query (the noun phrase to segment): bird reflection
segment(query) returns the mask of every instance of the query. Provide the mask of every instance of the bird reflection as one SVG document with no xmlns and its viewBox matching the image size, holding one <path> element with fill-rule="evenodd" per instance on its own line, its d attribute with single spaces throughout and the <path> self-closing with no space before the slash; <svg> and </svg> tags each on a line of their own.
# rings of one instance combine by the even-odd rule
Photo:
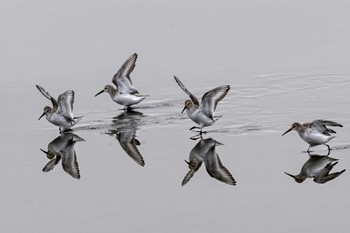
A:
<svg viewBox="0 0 350 233">
<path fill-rule="evenodd" d="M 223 166 L 219 157 L 215 149 L 217 145 L 222 145 L 221 143 L 211 138 L 206 139 L 200 138 L 200 140 L 193 148 L 190 153 L 189 157 L 189 161 L 185 160 L 190 170 L 189 171 L 184 178 L 182 182 L 182 186 L 189 182 L 190 180 L 202 165 L 202 162 L 204 162 L 207 171 L 210 176 L 214 178 L 227 184 L 234 185 L 237 183 L 227 168 Z"/>
<path fill-rule="evenodd" d="M 48 151 L 40 150 L 45 153 L 50 161 L 43 167 L 43 172 L 48 172 L 52 170 L 59 162 L 62 158 L 62 164 L 63 170 L 76 179 L 80 179 L 80 173 L 76 153 L 74 147 L 76 142 L 85 141 L 84 139 L 70 132 L 62 132 L 59 136 L 49 143 L 48 147 Z"/>
<path fill-rule="evenodd" d="M 304 164 L 301 169 L 300 173 L 297 175 L 292 175 L 286 172 L 284 173 L 291 177 L 298 183 L 302 183 L 304 181 L 308 178 L 313 178 L 313 181 L 320 184 L 323 184 L 334 179 L 339 176 L 344 172 L 345 172 L 345 169 L 339 172 L 330 173 L 334 166 L 338 163 L 338 159 L 332 158 L 327 155 L 323 155 L 309 154 L 309 158 Z"/>
<path fill-rule="evenodd" d="M 145 164 L 144 160 L 141 154 L 137 148 L 140 144 L 139 140 L 136 139 L 136 130 L 143 116 L 144 115 L 140 112 L 135 111 L 131 110 L 133 111 L 124 112 L 117 116 L 113 118 L 114 128 L 110 130 L 107 134 L 116 138 L 119 142 L 124 151 L 138 164 L 143 167 Z"/>
</svg>

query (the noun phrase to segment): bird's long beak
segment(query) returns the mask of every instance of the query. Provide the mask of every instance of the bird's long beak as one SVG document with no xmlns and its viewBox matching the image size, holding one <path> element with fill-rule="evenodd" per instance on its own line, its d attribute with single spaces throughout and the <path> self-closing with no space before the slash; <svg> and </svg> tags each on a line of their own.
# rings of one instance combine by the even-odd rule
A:
<svg viewBox="0 0 350 233">
<path fill-rule="evenodd" d="M 284 134 L 283 132 L 282 136 L 286 134 L 292 130 L 294 128 L 292 128 L 288 129 Z"/>
<path fill-rule="evenodd" d="M 44 151 L 43 149 L 40 149 L 43 153 L 48 154 L 48 151 Z"/>
<path fill-rule="evenodd" d="M 43 114 L 37 119 L 40 120 L 45 114 L 45 112 L 43 112 Z"/>
<path fill-rule="evenodd" d="M 103 90 L 99 92 L 95 95 L 95 97 L 99 95 L 105 91 Z"/>
<path fill-rule="evenodd" d="M 294 180 L 296 176 L 294 175 L 292 175 L 286 172 L 284 172 L 285 174 L 293 178 Z"/>
<path fill-rule="evenodd" d="M 188 160 L 183 160 L 189 165 L 190 165 L 190 162 L 186 161 Z"/>
<path fill-rule="evenodd" d="M 182 111 L 181 113 L 183 113 L 186 109 L 188 107 L 185 106 Z"/>
</svg>

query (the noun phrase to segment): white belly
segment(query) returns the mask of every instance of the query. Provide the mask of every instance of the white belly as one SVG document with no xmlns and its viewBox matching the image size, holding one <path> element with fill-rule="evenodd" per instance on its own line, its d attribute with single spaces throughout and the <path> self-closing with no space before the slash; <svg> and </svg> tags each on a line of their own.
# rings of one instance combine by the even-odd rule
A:
<svg viewBox="0 0 350 233">
<path fill-rule="evenodd" d="M 187 111 L 187 114 L 191 120 L 192 120 L 196 123 L 202 128 L 202 127 L 206 127 L 211 125 L 215 122 L 211 119 L 201 111 L 199 110 L 201 109 L 198 109 L 193 112 Z"/>
<path fill-rule="evenodd" d="M 52 116 L 46 115 L 47 120 L 53 124 L 60 127 L 63 130 L 67 130 L 74 126 L 76 122 L 74 121 L 70 121 L 65 117 L 59 114 L 54 113 L 54 114 L 50 115 Z"/>
<path fill-rule="evenodd" d="M 328 142 L 330 140 L 336 136 L 328 136 L 316 131 L 308 130 L 303 134 L 299 134 L 301 138 L 311 146 L 315 146 L 324 144 Z"/>
<path fill-rule="evenodd" d="M 119 104 L 126 106 L 128 106 L 136 104 L 142 101 L 147 96 L 140 96 L 128 94 L 117 94 L 113 100 Z"/>
</svg>

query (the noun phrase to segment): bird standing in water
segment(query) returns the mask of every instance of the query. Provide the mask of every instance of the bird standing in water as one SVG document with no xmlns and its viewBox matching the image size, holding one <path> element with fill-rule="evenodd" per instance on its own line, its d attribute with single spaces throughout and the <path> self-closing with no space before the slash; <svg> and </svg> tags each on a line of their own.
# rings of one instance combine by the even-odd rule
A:
<svg viewBox="0 0 350 233">
<path fill-rule="evenodd" d="M 81 120 L 82 117 L 73 117 L 74 90 L 67 91 L 58 96 L 58 100 L 52 97 L 42 86 L 36 85 L 39 91 L 48 99 L 52 102 L 53 107 L 45 106 L 43 114 L 39 117 L 39 121 L 45 114 L 47 120 L 53 124 L 60 127 L 59 128 L 60 131 L 64 131 L 68 130 Z"/>
<path fill-rule="evenodd" d="M 137 104 L 146 98 L 149 95 L 141 95 L 134 87 L 130 78 L 130 74 L 134 69 L 135 65 L 138 55 L 134 52 L 127 60 L 113 77 L 112 82 L 115 84 L 116 88 L 110 85 L 106 85 L 103 90 L 102 90 L 95 95 L 95 97 L 104 92 L 108 93 L 112 99 L 114 101 L 119 104 L 124 106 L 124 110 L 130 110 L 131 106 Z"/>
<path fill-rule="evenodd" d="M 201 103 L 199 103 L 198 99 L 190 92 L 186 88 L 182 82 L 175 76 L 174 77 L 175 80 L 180 87 L 191 99 L 185 101 L 185 105 L 182 111 L 182 114 L 186 110 L 188 117 L 193 121 L 199 125 L 199 127 L 194 126 L 190 130 L 197 128 L 201 130 L 198 132 L 202 133 L 203 126 L 204 127 L 210 126 L 221 117 L 215 117 L 214 115 L 218 102 L 222 100 L 226 95 L 230 89 L 229 85 L 220 86 L 205 93 L 202 98 Z"/>
<path fill-rule="evenodd" d="M 317 146 L 322 144 L 327 146 L 330 151 L 330 147 L 326 143 L 335 137 L 335 135 L 331 135 L 336 133 L 335 131 L 327 127 L 328 126 L 344 127 L 340 124 L 332 121 L 324 120 L 315 120 L 314 122 L 301 124 L 297 122 L 293 123 L 290 129 L 283 133 L 282 136 L 293 130 L 297 131 L 299 135 L 303 140 L 309 144 L 309 147 L 307 151 L 309 152 L 311 147 Z"/>
</svg>

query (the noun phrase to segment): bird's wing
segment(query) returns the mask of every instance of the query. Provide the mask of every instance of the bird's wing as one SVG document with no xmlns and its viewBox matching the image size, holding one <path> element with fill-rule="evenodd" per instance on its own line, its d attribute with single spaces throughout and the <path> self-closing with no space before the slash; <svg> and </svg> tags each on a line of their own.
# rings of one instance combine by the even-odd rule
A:
<svg viewBox="0 0 350 233">
<path fill-rule="evenodd" d="M 327 120 L 317 120 L 313 122 L 317 122 L 326 126 L 332 126 L 343 127 L 342 125 L 336 122 Z"/>
<path fill-rule="evenodd" d="M 118 88 L 119 92 L 123 92 L 134 93 L 132 94 L 138 93 L 138 92 L 133 85 L 130 76 L 130 74 L 134 69 L 138 54 L 134 53 L 129 57 L 118 71 L 113 77 L 112 81 Z"/>
<path fill-rule="evenodd" d="M 61 114 L 71 120 L 74 120 L 73 113 L 74 94 L 74 92 L 72 89 L 61 94 L 58 98 L 58 108 L 57 112 L 60 114 Z"/>
<path fill-rule="evenodd" d="M 212 118 L 213 118 L 218 102 L 222 100 L 227 94 L 230 88 L 230 86 L 228 85 L 224 85 L 219 87 L 218 87 L 207 92 L 203 95 L 201 103 L 201 106 L 205 113 Z"/>
<path fill-rule="evenodd" d="M 39 85 L 36 85 L 37 88 L 42 94 L 43 95 L 52 102 L 54 108 L 57 108 L 58 107 L 58 103 L 56 99 L 51 96 L 44 88 Z"/>
<path fill-rule="evenodd" d="M 199 106 L 199 102 L 197 98 L 198 97 L 196 97 L 190 92 L 189 92 L 182 82 L 181 82 L 175 75 L 174 78 L 177 83 L 184 92 L 190 97 L 192 101 L 195 105 Z"/>
<path fill-rule="evenodd" d="M 316 120 L 311 123 L 311 127 L 319 131 L 324 134 L 329 136 L 332 133 L 336 133 L 335 131 L 327 127 L 328 126 L 344 127 L 340 124 L 332 121 L 324 120 Z"/>
</svg>

